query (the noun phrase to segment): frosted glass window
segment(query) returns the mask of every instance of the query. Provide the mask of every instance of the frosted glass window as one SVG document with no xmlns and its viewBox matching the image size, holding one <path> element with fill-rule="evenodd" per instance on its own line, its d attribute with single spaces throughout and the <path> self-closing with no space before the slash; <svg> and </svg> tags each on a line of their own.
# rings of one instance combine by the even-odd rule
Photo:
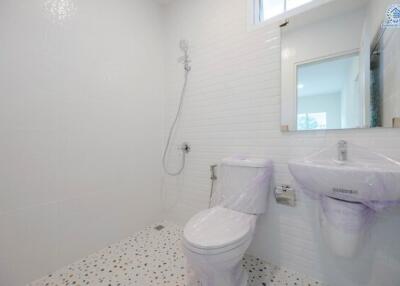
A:
<svg viewBox="0 0 400 286">
<path fill-rule="evenodd" d="M 299 7 L 308 3 L 312 2 L 312 0 L 285 0 L 287 1 L 286 5 L 286 9 L 289 10 Z"/>
<path fill-rule="evenodd" d="M 263 15 L 262 19 L 267 20 L 265 19 L 273 18 L 273 17 L 281 14 L 284 13 L 285 9 L 285 0 L 262 0 L 262 11 Z"/>
<path fill-rule="evenodd" d="M 259 18 L 261 22 L 262 21 L 269 19 L 270 19 L 276 16 L 281 15 L 290 10 L 299 7 L 308 3 L 312 2 L 314 0 L 257 0 L 260 2 L 256 2 L 260 4 L 256 5 L 256 7 L 258 7 L 255 12 L 259 14 L 256 18 Z"/>
</svg>

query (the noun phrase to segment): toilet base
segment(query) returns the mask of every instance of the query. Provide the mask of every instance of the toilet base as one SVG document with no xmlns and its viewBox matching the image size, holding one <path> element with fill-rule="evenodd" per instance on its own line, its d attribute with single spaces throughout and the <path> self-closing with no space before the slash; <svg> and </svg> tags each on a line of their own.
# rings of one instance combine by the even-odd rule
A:
<svg viewBox="0 0 400 286">
<path fill-rule="evenodd" d="M 254 233 L 255 225 L 257 217 L 253 215 L 249 215 L 241 214 L 246 217 L 245 223 L 251 226 L 240 240 L 234 241 L 229 244 L 221 244 L 220 248 L 214 247 L 202 248 L 194 245 L 184 235 L 183 240 L 183 249 L 187 262 L 187 280 L 188 286 L 246 286 L 248 279 L 248 273 L 242 266 L 243 262 L 243 258 L 252 240 Z M 220 228 L 226 227 L 221 223 L 215 226 Z M 207 228 L 203 231 L 207 233 Z"/>
<path fill-rule="evenodd" d="M 204 276 L 200 277 L 194 274 L 193 270 L 188 270 L 187 286 L 216 286 L 214 285 L 223 286 L 248 286 L 248 272 L 242 269 L 238 272 L 234 273 L 223 273 L 219 272 L 218 275 L 213 275 L 212 277 L 208 276 Z"/>
<path fill-rule="evenodd" d="M 184 247 L 183 249 L 187 260 L 187 286 L 246 286 L 248 279 L 248 273 L 242 266 L 242 258 L 251 241 L 250 239 L 236 249 L 221 254 L 213 255 L 203 255 L 195 253 Z"/>
</svg>

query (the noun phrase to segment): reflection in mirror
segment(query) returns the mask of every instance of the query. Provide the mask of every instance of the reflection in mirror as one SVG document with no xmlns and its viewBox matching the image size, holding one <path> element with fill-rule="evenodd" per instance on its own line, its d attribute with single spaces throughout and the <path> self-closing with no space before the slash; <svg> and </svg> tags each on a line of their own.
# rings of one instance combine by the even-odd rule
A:
<svg viewBox="0 0 400 286">
<path fill-rule="evenodd" d="M 359 54 L 350 54 L 352 55 L 339 56 L 319 61 L 303 64 L 297 66 L 297 130 L 330 129 L 355 128 L 362 126 L 362 101 L 360 97 L 359 86 Z"/>
<path fill-rule="evenodd" d="M 281 120 L 282 130 L 289 131 L 383 127 L 400 127 L 400 27 L 383 28 L 382 23 L 391 11 L 390 0 L 340 0 L 320 1 L 321 5 L 316 5 L 319 1 L 313 0 L 313 6 L 300 13 L 289 15 L 285 21 L 289 24 L 281 26 L 282 72 L 282 101 Z M 306 1 L 293 1 L 297 3 L 304 2 L 302 7 L 307 7 Z M 292 1 L 286 0 L 286 4 Z"/>
</svg>

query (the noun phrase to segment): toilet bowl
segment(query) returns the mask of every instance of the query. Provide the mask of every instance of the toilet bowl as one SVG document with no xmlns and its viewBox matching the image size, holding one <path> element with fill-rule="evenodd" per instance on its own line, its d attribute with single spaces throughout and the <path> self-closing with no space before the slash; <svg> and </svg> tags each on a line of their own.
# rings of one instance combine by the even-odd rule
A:
<svg viewBox="0 0 400 286">
<path fill-rule="evenodd" d="M 184 229 L 183 239 L 184 253 L 187 259 L 188 265 L 196 275 L 196 279 L 201 282 L 201 286 L 230 286 L 234 285 L 243 286 L 247 284 L 247 273 L 242 270 L 241 265 L 241 261 L 253 238 L 255 225 L 257 217 L 254 215 L 246 214 L 220 207 L 216 207 L 211 209 L 200 212 L 187 223 Z"/>
<path fill-rule="evenodd" d="M 271 183 L 272 169 L 272 162 L 267 160 L 253 159 L 234 159 L 230 158 L 222 161 L 219 170 L 219 180 L 216 194 L 215 207 L 199 212 L 186 223 L 183 233 L 183 251 L 187 259 L 188 277 L 187 286 L 246 286 L 248 275 L 242 268 L 241 261 L 253 238 L 258 214 L 266 212 L 267 196 Z"/>
</svg>

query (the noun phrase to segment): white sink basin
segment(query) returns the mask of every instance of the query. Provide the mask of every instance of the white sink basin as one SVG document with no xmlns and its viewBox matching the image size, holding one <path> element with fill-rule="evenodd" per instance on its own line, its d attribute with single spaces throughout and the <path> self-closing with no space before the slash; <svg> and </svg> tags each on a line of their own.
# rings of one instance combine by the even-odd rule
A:
<svg viewBox="0 0 400 286">
<path fill-rule="evenodd" d="M 376 212 L 391 206 L 400 205 L 400 163 L 382 155 L 374 153 L 360 147 L 348 144 L 344 141 L 340 141 L 337 145 L 323 150 L 306 158 L 289 162 L 290 171 L 304 192 L 319 201 L 319 219 L 322 236 L 326 244 L 335 255 L 348 258 L 356 255 L 360 249 L 365 233 L 373 223 Z"/>
<path fill-rule="evenodd" d="M 289 162 L 289 168 L 291 173 L 299 184 L 307 191 L 312 192 L 318 195 L 322 194 L 331 197 L 353 202 L 376 203 L 389 204 L 400 200 L 400 163 L 381 155 L 370 152 L 369 151 L 353 145 L 349 145 L 347 150 L 348 154 L 348 160 L 341 162 L 337 161 L 338 156 L 336 146 L 324 150 L 307 158 L 300 160 L 296 160 Z"/>
</svg>

